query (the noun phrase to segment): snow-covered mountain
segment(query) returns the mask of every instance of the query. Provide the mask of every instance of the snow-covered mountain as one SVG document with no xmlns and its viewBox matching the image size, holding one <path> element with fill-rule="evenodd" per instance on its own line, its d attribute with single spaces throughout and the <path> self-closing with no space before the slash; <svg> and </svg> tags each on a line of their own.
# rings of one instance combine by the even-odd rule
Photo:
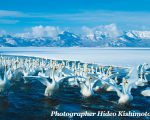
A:
<svg viewBox="0 0 150 120">
<path fill-rule="evenodd" d="M 64 47 L 76 47 L 74 46 L 83 47 L 150 47 L 150 31 L 131 31 L 125 32 L 118 36 L 113 37 L 108 34 L 105 33 L 100 31 L 95 31 L 95 33 L 88 35 L 79 35 L 66 31 L 63 32 L 58 34 L 56 38 L 55 39 L 51 37 L 25 37 L 13 35 L 0 35 L 0 46 L 14 47 L 25 46 L 47 46 L 51 47 L 55 46 Z"/>
</svg>

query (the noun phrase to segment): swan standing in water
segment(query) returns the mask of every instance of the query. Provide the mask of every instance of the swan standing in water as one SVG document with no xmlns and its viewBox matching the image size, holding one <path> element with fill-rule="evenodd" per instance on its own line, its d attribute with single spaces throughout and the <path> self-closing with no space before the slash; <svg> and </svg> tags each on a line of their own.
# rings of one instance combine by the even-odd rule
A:
<svg viewBox="0 0 150 120">
<path fill-rule="evenodd" d="M 1 94 L 6 93 L 6 95 L 8 95 L 8 91 L 10 87 L 10 82 L 7 77 L 7 72 L 5 67 L 5 72 L 4 73 L 3 80 L 1 76 L 0 77 L 0 92 Z"/>
</svg>

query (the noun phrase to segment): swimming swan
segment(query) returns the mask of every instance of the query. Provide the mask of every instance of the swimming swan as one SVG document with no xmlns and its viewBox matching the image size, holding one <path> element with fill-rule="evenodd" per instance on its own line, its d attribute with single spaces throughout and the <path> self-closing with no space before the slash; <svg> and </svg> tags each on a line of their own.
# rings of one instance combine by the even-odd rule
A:
<svg viewBox="0 0 150 120">
<path fill-rule="evenodd" d="M 59 89 L 61 83 L 65 80 L 67 80 L 71 78 L 75 78 L 78 76 L 70 76 L 62 78 L 56 81 L 57 80 L 53 79 L 52 80 L 50 83 L 47 78 L 41 76 L 41 77 L 42 78 L 38 79 L 42 84 L 46 86 L 46 88 L 44 94 L 45 96 L 49 96 L 53 95 L 53 93 Z"/>
<path fill-rule="evenodd" d="M 131 89 L 133 88 L 137 88 L 135 84 L 135 82 L 130 82 L 129 84 L 125 78 L 123 78 L 122 90 L 120 90 L 117 86 L 112 84 L 105 81 L 101 81 L 109 85 L 110 86 L 114 87 L 113 88 L 117 93 L 117 94 L 119 97 L 118 103 L 121 104 L 126 104 L 132 101 L 133 100 L 133 96 L 131 94 Z"/>
<path fill-rule="evenodd" d="M 6 68 L 4 74 L 3 80 L 1 76 L 0 77 L 0 93 L 6 93 L 8 96 L 8 91 L 10 87 L 10 82 L 7 77 L 7 73 Z"/>
</svg>

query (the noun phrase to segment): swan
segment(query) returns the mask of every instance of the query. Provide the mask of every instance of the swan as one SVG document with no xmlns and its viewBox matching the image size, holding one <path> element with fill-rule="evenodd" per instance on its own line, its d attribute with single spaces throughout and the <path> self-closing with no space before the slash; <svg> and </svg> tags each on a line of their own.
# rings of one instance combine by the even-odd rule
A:
<svg viewBox="0 0 150 120">
<path fill-rule="evenodd" d="M 113 74 L 110 76 L 106 75 L 101 77 L 101 80 L 103 81 L 105 81 L 112 84 L 113 86 L 107 85 L 109 84 L 107 84 L 104 82 L 101 83 L 103 84 L 103 88 L 107 91 L 115 91 L 114 87 L 112 87 L 115 86 L 119 87 L 117 88 L 120 89 L 120 87 L 121 86 L 117 85 L 118 81 L 118 77 L 116 76 L 119 74 L 115 73 L 117 74 Z M 115 79 L 112 79 L 113 78 Z"/>
<path fill-rule="evenodd" d="M 42 77 L 38 79 L 42 84 L 46 86 L 46 88 L 44 94 L 46 96 L 51 96 L 55 93 L 54 92 L 58 90 L 60 86 L 60 82 L 61 83 L 65 80 L 67 80 L 71 78 L 75 78 L 79 76 L 67 76 L 69 77 L 65 77 L 58 80 L 60 81 L 56 81 L 55 79 L 50 79 L 53 81 L 49 82 L 47 78 L 43 77 Z"/>
<path fill-rule="evenodd" d="M 146 75 L 150 74 L 146 72 L 147 73 L 141 74 L 140 73 L 140 78 L 135 82 L 137 86 L 145 86 L 145 85 L 148 81 L 146 77 Z"/>
<path fill-rule="evenodd" d="M 52 77 L 51 78 L 47 78 L 43 76 L 38 76 L 41 78 L 38 79 L 42 84 L 46 86 L 46 88 L 44 94 L 45 96 L 49 96 L 53 95 L 54 92 L 58 90 L 61 83 L 65 80 L 67 80 L 73 78 L 80 77 L 78 76 L 68 76 L 66 77 L 62 76 L 58 76 L 59 72 L 58 73 L 57 68 L 56 65 L 53 69 Z M 49 79 L 53 80 L 50 82 L 47 80 Z"/>
<path fill-rule="evenodd" d="M 73 71 L 68 68 L 69 67 L 64 66 L 64 64 L 60 64 L 59 68 L 58 68 L 60 73 L 64 76 L 71 76 L 75 74 Z"/>
<path fill-rule="evenodd" d="M 139 65 L 137 69 L 138 69 L 138 74 L 141 74 L 139 75 L 146 73 L 146 71 L 149 67 L 147 63 L 142 64 L 144 65 Z"/>
<path fill-rule="evenodd" d="M 29 81 L 28 80 L 30 79 L 27 79 L 31 77 L 29 76 L 34 76 L 35 72 L 33 68 L 32 69 L 28 68 L 25 68 L 25 70 L 24 68 L 22 72 L 23 74 L 24 83 L 28 83 Z"/>
<path fill-rule="evenodd" d="M 100 89 L 101 88 L 103 87 L 102 81 L 101 83 L 102 78 L 100 78 L 96 79 L 93 83 L 91 83 L 92 88 L 94 92 L 98 92 Z"/>
<path fill-rule="evenodd" d="M 141 73 L 142 64 L 141 64 L 137 66 L 137 70 L 138 76 L 140 79 Z"/>
<path fill-rule="evenodd" d="M 106 81 L 101 81 L 109 85 L 110 86 L 114 87 L 113 88 L 117 93 L 117 94 L 119 97 L 118 103 L 121 104 L 126 104 L 132 101 L 133 100 L 133 96 L 131 94 L 131 89 L 133 88 L 137 88 L 135 84 L 135 82 L 130 82 L 130 83 L 124 78 L 123 77 L 122 87 L 122 91 L 120 91 L 120 90 L 117 86 L 110 83 Z"/>
<path fill-rule="evenodd" d="M 106 72 L 106 75 L 111 76 L 109 75 L 113 75 L 112 74 L 113 67 L 111 65 Z"/>
<path fill-rule="evenodd" d="M 149 87 L 147 88 L 140 93 L 144 96 L 150 97 L 150 88 Z"/>
<path fill-rule="evenodd" d="M 10 67 L 6 73 L 7 75 L 7 79 L 10 80 L 12 79 L 13 75 Z"/>
<path fill-rule="evenodd" d="M 94 95 L 94 91 L 93 91 L 90 81 L 90 77 L 87 81 L 89 82 L 87 82 L 88 84 L 85 83 L 85 81 L 78 81 L 80 88 L 81 89 L 80 92 L 84 98 L 86 98 L 90 97 Z"/>
<path fill-rule="evenodd" d="M 8 90 L 10 87 L 10 82 L 7 77 L 7 72 L 5 67 L 5 72 L 4 73 L 3 80 L 1 76 L 0 77 L 0 92 L 2 93 L 6 92 L 7 96 L 8 94 Z"/>
</svg>

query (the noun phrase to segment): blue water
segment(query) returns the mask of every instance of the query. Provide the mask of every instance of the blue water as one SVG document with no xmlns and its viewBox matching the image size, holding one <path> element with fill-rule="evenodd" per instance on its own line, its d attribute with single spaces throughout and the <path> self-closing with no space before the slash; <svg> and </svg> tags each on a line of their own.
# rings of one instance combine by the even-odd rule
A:
<svg viewBox="0 0 150 120">
<path fill-rule="evenodd" d="M 83 99 L 79 91 L 81 90 L 77 87 L 71 87 L 66 85 L 62 85 L 60 90 L 52 98 L 48 98 L 43 95 L 45 88 L 41 83 L 37 82 L 30 84 L 22 84 L 22 82 L 17 82 L 11 87 L 10 93 L 8 97 L 0 97 L 0 120 L 28 120 L 32 119 L 41 120 L 53 120 L 51 119 L 58 120 L 63 119 L 65 120 L 70 118 L 64 117 L 51 117 L 51 111 L 56 110 L 62 112 L 64 111 L 69 112 L 82 112 L 87 111 L 92 112 L 103 111 L 107 111 L 116 112 L 122 110 L 129 111 L 146 112 L 146 111 L 150 112 L 150 101 L 149 97 L 145 97 L 140 94 L 140 92 L 150 85 L 134 89 L 132 92 L 134 99 L 130 104 L 131 105 L 121 106 L 117 104 L 118 97 L 115 92 L 107 92 L 103 90 L 96 94 L 93 98 L 87 99 Z M 61 59 L 80 60 L 84 62 L 98 63 L 105 65 L 128 66 L 132 66 L 136 67 L 138 64 L 146 62 L 150 63 L 150 49 L 111 49 L 89 48 L 0 48 L 0 53 L 2 54 L 32 56 L 37 56 L 49 58 L 54 59 Z M 98 117 L 85 117 L 82 119 L 89 120 L 94 119 L 109 120 L 107 119 L 114 120 L 133 120 L 133 117 Z M 142 120 L 146 119 L 150 119 L 150 117 L 140 117 L 136 119 Z M 80 119 L 76 117 L 72 119 Z"/>
</svg>

